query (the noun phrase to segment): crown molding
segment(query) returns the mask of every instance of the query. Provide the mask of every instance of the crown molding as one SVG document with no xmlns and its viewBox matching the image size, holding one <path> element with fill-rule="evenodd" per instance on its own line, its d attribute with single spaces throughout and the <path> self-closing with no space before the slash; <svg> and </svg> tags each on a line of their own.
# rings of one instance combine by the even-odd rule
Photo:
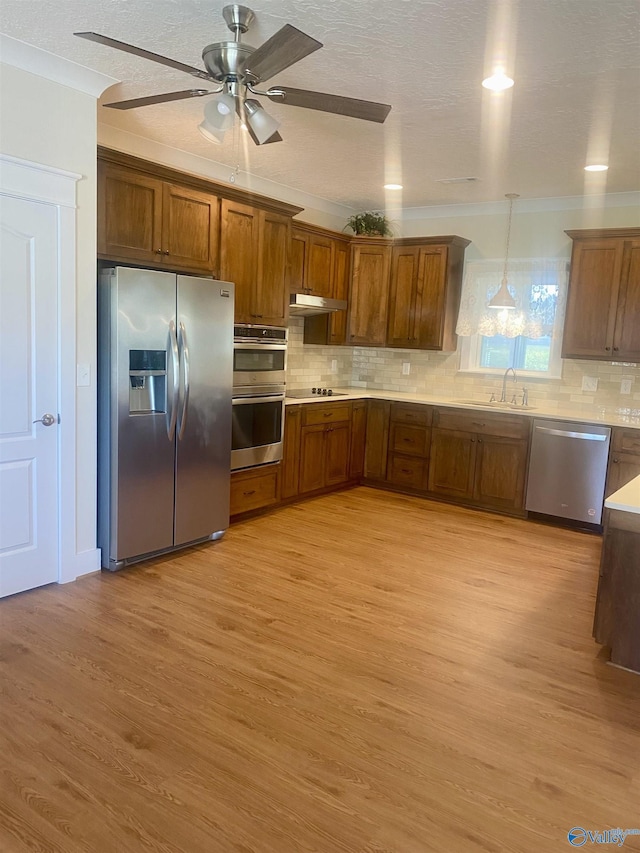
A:
<svg viewBox="0 0 640 853">
<path fill-rule="evenodd" d="M 637 207 L 640 212 L 640 191 L 619 193 L 532 199 L 519 199 L 517 205 L 518 214 L 533 213 L 601 208 L 612 208 Z M 388 208 L 384 212 L 391 218 L 396 218 L 405 221 L 487 215 L 503 215 L 507 206 L 505 201 L 463 204 L 439 205 L 399 209 Z"/>
<path fill-rule="evenodd" d="M 98 123 L 98 144 L 116 150 L 211 180 L 261 195 L 277 199 L 307 209 L 311 208 L 343 222 L 355 211 L 350 208 L 327 200 L 277 182 L 262 178 L 241 170 L 235 177 L 234 183 L 229 181 L 232 169 L 229 165 L 183 151 L 104 123 Z"/>
<path fill-rule="evenodd" d="M 109 87 L 121 81 L 116 79 L 21 41 L 0 33 L 0 61 L 5 64 L 95 97 L 97 99 Z"/>
</svg>

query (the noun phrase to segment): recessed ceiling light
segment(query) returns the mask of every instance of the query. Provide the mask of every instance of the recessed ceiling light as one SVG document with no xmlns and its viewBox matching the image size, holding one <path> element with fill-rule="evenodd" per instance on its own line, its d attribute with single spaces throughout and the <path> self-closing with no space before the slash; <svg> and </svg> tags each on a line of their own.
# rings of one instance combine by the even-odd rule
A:
<svg viewBox="0 0 640 853">
<path fill-rule="evenodd" d="M 489 77 L 485 78 L 482 82 L 483 87 L 496 92 L 500 92 L 512 87 L 514 84 L 514 80 L 506 75 L 503 71 L 499 71 Z"/>
<path fill-rule="evenodd" d="M 384 189 L 389 190 L 399 190 L 403 189 L 403 185 L 395 183 L 389 183 L 384 185 Z"/>
<path fill-rule="evenodd" d="M 585 171 L 595 172 L 599 172 L 608 170 L 609 166 L 602 164 L 594 164 L 583 167 Z"/>
</svg>

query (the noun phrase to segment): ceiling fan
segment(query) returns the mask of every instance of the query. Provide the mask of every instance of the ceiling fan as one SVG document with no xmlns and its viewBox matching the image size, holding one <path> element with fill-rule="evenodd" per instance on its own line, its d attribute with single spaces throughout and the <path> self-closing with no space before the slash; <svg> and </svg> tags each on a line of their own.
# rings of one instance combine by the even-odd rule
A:
<svg viewBox="0 0 640 853">
<path fill-rule="evenodd" d="M 224 41 L 211 44 L 203 49 L 202 58 L 206 71 L 97 33 L 80 32 L 73 35 L 147 59 L 189 74 L 194 77 L 219 84 L 215 89 L 194 88 L 105 104 L 109 108 L 126 110 L 154 104 L 196 97 L 214 96 L 206 105 L 204 120 L 198 129 L 212 142 L 222 142 L 225 131 L 233 125 L 235 112 L 245 124 L 254 142 L 259 145 L 283 140 L 278 131 L 280 123 L 267 113 L 253 96 L 260 95 L 275 102 L 383 123 L 391 109 L 390 105 L 278 85 L 261 91 L 258 86 L 323 46 L 320 42 L 287 23 L 257 49 L 241 42 L 241 35 L 246 33 L 255 18 L 253 11 L 245 6 L 234 4 L 223 7 L 222 14 L 229 28 L 234 34 L 234 41 Z"/>
</svg>

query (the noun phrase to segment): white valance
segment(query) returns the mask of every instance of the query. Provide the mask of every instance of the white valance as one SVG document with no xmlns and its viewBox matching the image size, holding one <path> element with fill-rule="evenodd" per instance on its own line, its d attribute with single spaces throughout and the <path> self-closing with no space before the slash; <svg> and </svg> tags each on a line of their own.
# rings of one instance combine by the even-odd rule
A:
<svg viewBox="0 0 640 853">
<path fill-rule="evenodd" d="M 522 335 L 533 339 L 554 334 L 554 329 L 561 330 L 563 324 L 567 290 L 568 270 L 568 260 L 538 258 L 510 259 L 507 276 L 508 288 L 516 303 L 516 310 L 488 308 L 489 302 L 499 288 L 503 274 L 504 260 L 471 260 L 466 264 L 456 331 L 459 336 L 470 336 L 477 334 L 488 337 L 499 335 L 512 338 Z"/>
</svg>

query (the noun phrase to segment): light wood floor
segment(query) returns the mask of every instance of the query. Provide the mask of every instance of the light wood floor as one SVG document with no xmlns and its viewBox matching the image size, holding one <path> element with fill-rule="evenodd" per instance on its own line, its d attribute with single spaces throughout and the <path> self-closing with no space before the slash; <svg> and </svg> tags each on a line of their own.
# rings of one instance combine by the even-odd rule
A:
<svg viewBox="0 0 640 853">
<path fill-rule="evenodd" d="M 610 666 L 590 637 L 600 540 L 593 536 L 361 488 L 296 505 L 233 527 L 222 542 L 112 574 L 93 575 L 67 587 L 49 587 L 0 601 L 0 849 L 5 853 L 113 853 L 152 851 L 196 853 L 410 853 L 486 851 L 527 853 L 570 850 L 568 829 L 640 828 L 640 677 Z M 640 851 L 640 838 L 631 837 L 622 849 Z"/>
</svg>

